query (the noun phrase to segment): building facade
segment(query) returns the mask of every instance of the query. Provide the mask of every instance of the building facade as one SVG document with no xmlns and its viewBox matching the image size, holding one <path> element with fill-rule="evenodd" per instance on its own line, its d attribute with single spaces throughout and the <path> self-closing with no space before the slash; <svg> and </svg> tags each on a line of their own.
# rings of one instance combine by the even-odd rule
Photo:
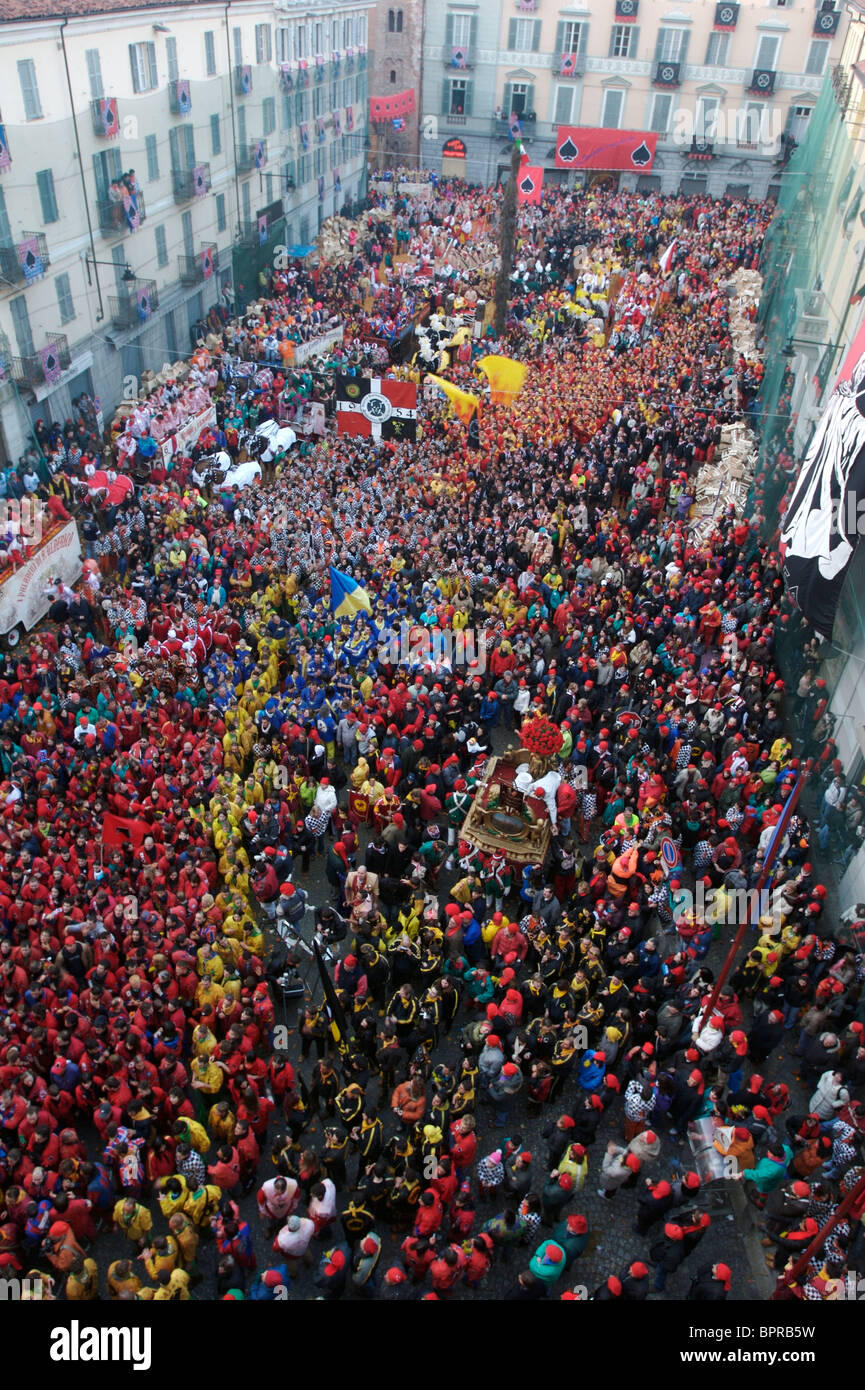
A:
<svg viewBox="0 0 865 1390">
<path fill-rule="evenodd" d="M 452 172 L 454 152 L 463 161 L 466 178 L 483 182 L 499 180 L 508 169 L 509 116 L 517 113 L 533 164 L 543 164 L 551 181 L 570 181 L 583 176 L 554 168 L 554 143 L 558 126 L 573 126 L 653 132 L 659 137 L 652 169 L 621 175 L 621 188 L 706 191 L 719 196 L 729 189 L 761 197 L 774 190 L 792 141 L 801 141 L 826 73 L 840 52 L 845 22 L 839 0 L 770 0 L 765 3 L 729 3 L 723 0 L 602 0 L 598 3 L 555 4 L 553 0 L 452 0 L 428 10 L 423 55 L 422 164 Z"/>
<path fill-rule="evenodd" d="M 366 193 L 368 2 L 232 0 L 228 5 L 192 0 L 182 6 L 138 0 L 4 0 L 0 32 L 0 450 L 13 463 L 30 440 L 27 432 L 37 419 L 64 420 L 81 391 L 100 398 L 107 419 L 124 394 L 134 393 L 142 373 L 189 352 L 194 336 L 227 283 L 240 305 L 258 293 L 259 275 L 279 245 L 309 244 L 324 218 Z"/>
<path fill-rule="evenodd" d="M 391 0 L 378 0 L 370 19 L 370 45 L 376 56 L 370 75 L 370 95 L 386 97 L 392 93 L 409 90 L 415 93 L 414 109 L 392 120 L 371 123 L 370 141 L 373 160 L 380 169 L 398 164 L 416 168 L 419 156 L 419 118 L 423 99 L 422 86 L 423 75 L 422 61 L 425 14 L 425 0 L 402 0 L 397 5 Z"/>
</svg>

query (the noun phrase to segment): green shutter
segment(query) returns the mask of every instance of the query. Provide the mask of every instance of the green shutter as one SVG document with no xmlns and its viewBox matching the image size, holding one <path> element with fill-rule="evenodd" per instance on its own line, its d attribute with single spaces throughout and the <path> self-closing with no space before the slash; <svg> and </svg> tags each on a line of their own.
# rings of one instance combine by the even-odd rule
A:
<svg viewBox="0 0 865 1390">
<path fill-rule="evenodd" d="M 561 20 L 557 25 L 554 54 L 558 59 L 564 51 L 564 41 L 565 23 Z M 554 63 L 554 71 L 556 66 Z"/>
<path fill-rule="evenodd" d="M 589 22 L 580 23 L 578 52 L 581 57 L 587 53 L 588 44 Z"/>
<path fill-rule="evenodd" d="M 663 46 L 663 40 L 664 32 L 663 28 L 659 27 L 657 34 L 654 55 L 654 62 L 658 62 L 662 60 Z"/>
<path fill-rule="evenodd" d="M 620 26 L 614 25 L 611 27 L 608 57 L 612 58 L 616 56 L 615 51 L 615 47 L 617 28 Z"/>
<path fill-rule="evenodd" d="M 448 114 L 450 109 L 450 82 L 448 78 L 444 78 L 443 82 L 441 104 L 441 110 L 443 114 Z"/>
<path fill-rule="evenodd" d="M 640 29 L 638 25 L 630 25 L 631 35 L 628 53 L 630 59 L 635 59 L 638 55 Z"/>
<path fill-rule="evenodd" d="M 158 74 L 155 43 L 150 42 L 146 45 L 150 85 L 152 89 L 157 87 L 158 83 Z"/>
<path fill-rule="evenodd" d="M 470 25 L 469 42 L 471 49 L 475 48 L 477 41 L 477 34 L 478 20 L 476 15 L 472 15 Z"/>
<path fill-rule="evenodd" d="M 502 112 L 504 119 L 508 120 L 511 114 L 513 97 L 513 83 L 506 83 L 504 89 Z"/>
<path fill-rule="evenodd" d="M 530 51 L 535 52 L 539 51 L 541 34 L 542 23 L 539 19 L 532 23 L 532 42 Z"/>
<path fill-rule="evenodd" d="M 466 84 L 463 110 L 465 115 L 472 116 L 473 96 L 473 80 L 468 80 Z"/>
<path fill-rule="evenodd" d="M 525 98 L 524 112 L 534 111 L 534 84 L 529 84 L 526 89 Z"/>
<path fill-rule="evenodd" d="M 689 30 L 685 30 L 681 47 L 679 59 L 680 64 L 684 65 L 687 60 L 687 56 L 689 41 L 691 36 Z"/>
<path fill-rule="evenodd" d="M 508 51 L 516 51 L 516 38 L 517 22 L 514 18 L 509 21 L 508 38 Z"/>
<path fill-rule="evenodd" d="M 450 61 L 450 51 L 454 45 L 454 15 L 449 13 L 446 20 L 445 39 L 445 47 L 446 49 L 445 60 Z"/>
</svg>

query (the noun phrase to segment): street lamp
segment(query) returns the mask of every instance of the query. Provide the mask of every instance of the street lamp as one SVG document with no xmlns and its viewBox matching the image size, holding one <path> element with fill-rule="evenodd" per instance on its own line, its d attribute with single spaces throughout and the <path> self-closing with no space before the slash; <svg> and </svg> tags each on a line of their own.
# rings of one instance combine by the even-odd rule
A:
<svg viewBox="0 0 865 1390">
<path fill-rule="evenodd" d="M 89 268 L 91 264 L 109 267 L 116 270 L 120 267 L 114 262 L 106 262 L 89 256 L 85 256 L 85 263 L 88 269 L 88 284 L 92 284 Z M 124 284 L 129 284 L 134 283 L 137 277 L 127 261 L 124 267 L 121 278 Z"/>
</svg>

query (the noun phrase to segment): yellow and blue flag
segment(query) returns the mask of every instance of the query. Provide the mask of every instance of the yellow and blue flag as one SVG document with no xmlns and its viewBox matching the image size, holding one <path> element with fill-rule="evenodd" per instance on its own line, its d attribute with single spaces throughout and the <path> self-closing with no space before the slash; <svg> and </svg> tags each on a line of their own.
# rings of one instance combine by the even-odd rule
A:
<svg viewBox="0 0 865 1390">
<path fill-rule="evenodd" d="M 362 610 L 372 614 L 372 605 L 366 589 L 358 584 L 354 579 L 330 565 L 330 579 L 331 587 L 330 610 L 336 617 L 351 617 Z"/>
</svg>

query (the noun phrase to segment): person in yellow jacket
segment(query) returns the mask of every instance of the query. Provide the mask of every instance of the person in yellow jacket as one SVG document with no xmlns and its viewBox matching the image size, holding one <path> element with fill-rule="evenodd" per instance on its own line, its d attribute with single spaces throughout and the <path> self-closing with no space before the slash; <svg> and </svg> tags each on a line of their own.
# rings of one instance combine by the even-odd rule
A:
<svg viewBox="0 0 865 1390">
<path fill-rule="evenodd" d="M 567 1147 L 556 1169 L 559 1175 L 566 1173 L 571 1176 L 575 1191 L 580 1190 L 584 1185 L 588 1171 L 588 1160 L 584 1146 L 580 1144 L 573 1144 Z"/>
<path fill-rule="evenodd" d="M 201 1115 L 206 1115 L 207 1105 L 221 1091 L 225 1078 L 224 1066 L 209 1056 L 203 1054 L 194 1058 L 190 1065 L 190 1084 Z M 210 1144 L 202 1125 L 197 1125 L 206 1139 L 208 1149 Z M 196 1122 L 186 1119 L 187 1126 Z M 207 1151 L 200 1148 L 199 1152 Z M 197 1142 L 194 1147 L 198 1148 Z"/>
<path fill-rule="evenodd" d="M 206 1003 L 215 1007 L 225 994 L 223 987 L 214 980 L 209 969 L 203 976 L 195 992 L 195 1001 L 198 1008 L 202 1009 Z"/>
<path fill-rule="evenodd" d="M 209 1058 L 219 1045 L 217 1039 L 205 1023 L 201 1023 L 194 1029 L 191 1040 L 193 1057 L 205 1056 Z"/>
<path fill-rule="evenodd" d="M 162 1270 L 158 1277 L 158 1286 L 153 1294 L 153 1301 L 188 1301 L 191 1297 L 189 1289 L 190 1278 L 186 1271 L 177 1268 L 172 1271 Z"/>
<path fill-rule="evenodd" d="M 223 1144 L 231 1145 L 237 1122 L 236 1115 L 227 1101 L 220 1101 L 213 1104 L 208 1112 L 207 1123 L 208 1128 L 215 1142 Z"/>
<path fill-rule="evenodd" d="M 165 1270 L 169 1273 L 177 1266 L 179 1258 L 179 1250 L 176 1242 L 171 1235 L 160 1235 L 153 1238 L 151 1245 L 142 1252 L 139 1258 L 143 1263 L 146 1273 L 151 1280 L 156 1281 L 161 1271 Z"/>
<path fill-rule="evenodd" d="M 110 1301 L 117 1301 L 123 1295 L 137 1295 L 142 1286 L 142 1282 L 129 1259 L 122 1259 L 112 1262 L 107 1271 L 107 1285 Z"/>
<path fill-rule="evenodd" d="M 184 1212 L 193 1222 L 196 1227 L 201 1228 L 219 1209 L 223 1194 L 221 1188 L 215 1185 L 204 1185 L 194 1190 L 189 1190 L 183 1207 Z"/>
<path fill-rule="evenodd" d="M 169 1221 L 169 1230 L 177 1245 L 178 1251 L 178 1264 L 193 1276 L 197 1275 L 197 1254 L 200 1238 L 193 1221 L 187 1213 L 181 1211 L 173 1213 Z"/>
<path fill-rule="evenodd" d="M 70 1266 L 64 1292 L 65 1299 L 72 1301 L 90 1301 L 98 1299 L 99 1293 L 98 1267 L 96 1261 L 91 1257 L 84 1257 L 76 1256 Z"/>
<path fill-rule="evenodd" d="M 130 1198 L 123 1198 L 116 1202 L 113 1212 L 115 1228 L 140 1248 L 144 1247 L 152 1229 L 152 1215 L 148 1208 Z"/>
</svg>

